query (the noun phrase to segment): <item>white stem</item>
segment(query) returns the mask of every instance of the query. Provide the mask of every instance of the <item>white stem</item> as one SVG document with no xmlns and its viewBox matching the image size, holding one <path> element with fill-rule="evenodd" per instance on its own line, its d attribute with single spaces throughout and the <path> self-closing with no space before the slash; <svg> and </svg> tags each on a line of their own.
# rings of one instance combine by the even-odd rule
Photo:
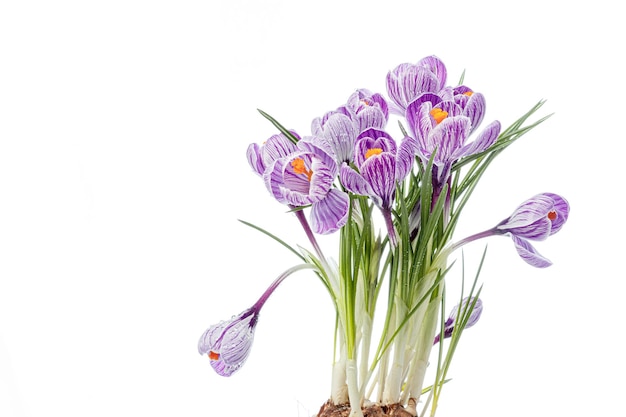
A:
<svg viewBox="0 0 626 417">
<path fill-rule="evenodd" d="M 370 316 L 365 312 L 364 317 L 362 325 L 362 339 L 360 364 L 359 375 L 361 380 L 359 382 L 359 390 L 362 395 L 365 391 L 365 387 L 368 381 L 368 374 L 369 360 L 371 339 L 372 329 L 372 321 Z"/>
<path fill-rule="evenodd" d="M 346 365 L 345 358 L 343 357 L 333 364 L 332 374 L 331 389 L 331 402 L 335 405 L 343 404 L 347 403 L 349 399 L 348 392 L 348 388 L 346 382 Z"/>
<path fill-rule="evenodd" d="M 363 417 L 362 408 L 362 400 L 359 389 L 358 384 L 357 367 L 355 359 L 348 359 L 346 363 L 346 375 L 348 387 L 349 399 L 351 408 L 350 417 Z"/>
<path fill-rule="evenodd" d="M 393 404 L 399 402 L 404 372 L 406 345 L 406 340 L 407 334 L 404 327 L 395 337 L 393 345 L 394 352 L 393 359 L 387 379 L 385 382 L 383 396 L 382 400 L 383 404 Z M 408 308 L 398 297 L 395 304 L 396 312 L 396 322 L 399 326 L 406 316 Z"/>
<path fill-rule="evenodd" d="M 427 311 L 424 319 L 422 328 L 420 330 L 420 336 L 416 354 L 413 360 L 415 362 L 414 373 L 408 380 L 406 389 L 408 393 L 408 397 L 414 399 L 416 403 L 419 401 L 423 387 L 426 371 L 428 364 L 433 342 L 437 327 L 440 303 L 439 296 L 429 303 Z"/>
</svg>

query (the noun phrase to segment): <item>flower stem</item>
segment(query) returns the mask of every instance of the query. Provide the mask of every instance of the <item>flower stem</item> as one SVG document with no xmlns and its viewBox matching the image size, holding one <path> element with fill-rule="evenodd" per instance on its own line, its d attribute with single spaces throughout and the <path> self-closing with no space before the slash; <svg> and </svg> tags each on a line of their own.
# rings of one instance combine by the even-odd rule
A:
<svg viewBox="0 0 626 417">
<path fill-rule="evenodd" d="M 316 239 L 304 214 L 303 210 L 295 210 L 295 214 L 302 226 L 307 236 L 317 255 L 325 266 L 327 262 Z"/>
<path fill-rule="evenodd" d="M 495 228 L 491 228 L 482 232 L 469 236 L 451 245 L 450 249 L 450 253 L 463 246 L 466 244 L 482 238 L 489 237 L 498 234 Z"/>
<path fill-rule="evenodd" d="M 250 308 L 258 313 L 261 309 L 264 304 L 274 291 L 282 282 L 286 278 L 292 274 L 298 271 L 305 269 L 317 269 L 314 265 L 306 263 L 304 264 L 300 264 L 290 268 L 277 277 L 261 296 L 255 304 Z"/>
</svg>

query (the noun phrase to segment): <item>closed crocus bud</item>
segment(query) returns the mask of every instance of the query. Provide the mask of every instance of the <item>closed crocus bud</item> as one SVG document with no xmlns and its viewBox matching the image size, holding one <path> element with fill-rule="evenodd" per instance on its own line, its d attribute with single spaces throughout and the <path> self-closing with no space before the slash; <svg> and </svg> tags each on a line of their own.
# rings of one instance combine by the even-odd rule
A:
<svg viewBox="0 0 626 417">
<path fill-rule="evenodd" d="M 260 311 L 265 303 L 280 284 L 289 276 L 295 272 L 305 269 L 314 269 L 314 265 L 306 264 L 300 264 L 290 268 L 277 277 L 265 291 L 254 305 L 228 320 L 220 322 L 208 328 L 201 336 L 198 342 L 198 350 L 201 355 L 207 355 L 214 370 L 221 376 L 230 376 L 243 366 L 250 352 Z"/>
<path fill-rule="evenodd" d="M 495 234 L 506 234 L 511 236 L 517 251 L 521 258 L 532 266 L 542 268 L 552 265 L 550 261 L 537 252 L 528 240 L 541 241 L 558 232 L 567 220 L 569 213 L 569 204 L 563 197 L 552 193 L 543 193 L 535 196 L 521 204 L 510 217 L 501 222 L 495 229 Z"/>
<path fill-rule="evenodd" d="M 507 218 L 491 229 L 468 237 L 451 246 L 451 250 L 455 250 L 468 243 L 478 239 L 496 235 L 507 235 L 511 237 L 518 253 L 523 260 L 534 267 L 543 268 L 550 266 L 552 262 L 543 256 L 531 245 L 530 240 L 541 241 L 558 232 L 563 226 L 569 217 L 569 204 L 565 198 L 553 193 L 541 193 L 527 200 L 518 207 L 511 216 Z"/>
<path fill-rule="evenodd" d="M 550 193 L 543 193 L 530 198 L 519 206 L 510 217 L 506 219 L 496 227 L 499 232 L 503 234 L 509 233 L 514 236 L 526 239 L 539 241 L 543 240 L 559 231 L 567 220 L 569 213 L 569 204 L 564 198 L 556 194 Z"/>
<path fill-rule="evenodd" d="M 222 376 L 230 376 L 235 372 L 243 365 L 249 354 L 253 341 L 255 328 L 258 320 L 258 311 L 254 308 L 250 308 L 226 321 L 221 322 L 208 328 L 201 336 L 198 343 L 198 350 L 201 355 L 208 355 L 211 365 L 218 374 Z"/>
<path fill-rule="evenodd" d="M 458 324 L 459 318 L 458 320 L 459 313 L 463 318 L 467 313 L 467 309 L 472 308 L 470 315 L 464 327 L 466 329 L 477 323 L 482 313 L 483 307 L 482 302 L 479 298 L 471 297 L 465 297 L 460 305 L 456 305 L 451 311 L 449 316 L 444 325 L 443 339 L 451 337 L 454 329 Z M 439 334 L 435 337 L 433 345 L 439 342 L 441 338 L 441 334 Z"/>
</svg>

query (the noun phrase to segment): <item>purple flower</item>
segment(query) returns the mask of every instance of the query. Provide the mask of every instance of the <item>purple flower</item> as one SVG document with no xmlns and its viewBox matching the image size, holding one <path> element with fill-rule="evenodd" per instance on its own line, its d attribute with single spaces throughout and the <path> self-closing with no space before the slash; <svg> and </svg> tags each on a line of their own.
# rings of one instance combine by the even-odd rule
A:
<svg viewBox="0 0 626 417">
<path fill-rule="evenodd" d="M 458 314 L 460 313 L 464 315 L 469 307 L 473 307 L 470 316 L 465 324 L 464 328 L 467 329 L 477 323 L 482 313 L 483 307 L 482 302 L 480 299 L 472 297 L 465 297 L 460 305 L 456 305 L 451 311 L 449 317 L 444 324 L 443 339 L 451 337 L 456 324 Z M 439 334 L 435 337 L 433 345 L 439 342 L 441 338 L 441 334 Z"/>
<path fill-rule="evenodd" d="M 298 150 L 275 160 L 265 171 L 263 177 L 267 188 L 278 201 L 293 207 L 311 206 L 311 226 L 314 232 L 321 234 L 326 234 L 334 232 L 344 225 L 347 221 L 349 205 L 349 199 L 346 193 L 333 186 L 339 171 L 334 155 L 327 147 L 327 142 L 323 139 L 312 137 L 304 137 L 298 144 Z"/>
<path fill-rule="evenodd" d="M 490 229 L 465 238 L 451 246 L 451 251 L 478 239 L 495 235 L 509 235 L 512 239 L 518 253 L 523 260 L 534 267 L 542 268 L 550 266 L 551 262 L 536 251 L 528 240 L 541 241 L 556 233 L 563 227 L 569 215 L 569 203 L 562 197 L 553 193 L 543 193 L 530 198 L 518 207 L 511 216 L 501 222 L 496 226 Z"/>
<path fill-rule="evenodd" d="M 208 328 L 201 336 L 198 343 L 198 350 L 201 355 L 207 355 L 214 370 L 221 376 L 230 376 L 243 365 L 249 354 L 253 341 L 255 328 L 258 320 L 259 310 L 254 307 L 248 309 L 236 316 L 234 316 L 229 320 L 221 322 Z"/>
<path fill-rule="evenodd" d="M 391 209 L 395 194 L 396 184 L 404 179 L 412 168 L 415 143 L 412 138 L 406 137 L 401 143 L 398 150 L 395 142 L 386 132 L 371 129 L 362 133 L 362 137 L 357 141 L 354 161 L 358 172 L 351 168 L 345 163 L 341 168 L 341 182 L 348 190 L 354 193 L 371 197 L 376 205 L 383 210 Z"/>
<path fill-rule="evenodd" d="M 537 252 L 527 240 L 541 241 L 558 232 L 567 220 L 569 213 L 569 204 L 563 197 L 552 193 L 543 193 L 535 196 L 520 205 L 513 214 L 495 227 L 494 234 L 505 234 L 511 236 L 517 251 L 524 261 L 536 267 L 547 267 L 552 263 Z"/>
<path fill-rule="evenodd" d="M 399 65 L 387 74 L 387 92 L 394 105 L 391 110 L 396 114 L 404 115 L 408 105 L 423 93 L 437 93 L 444 88 L 447 77 L 447 71 L 445 66 L 441 60 L 433 55 L 422 59 L 415 64 L 404 63 Z"/>
<path fill-rule="evenodd" d="M 198 342 L 198 350 L 201 355 L 208 355 L 211 365 L 218 374 L 224 376 L 230 376 L 242 366 L 249 355 L 252 345 L 260 311 L 265 303 L 280 284 L 289 276 L 295 272 L 305 269 L 315 269 L 311 264 L 301 264 L 290 268 L 277 277 L 252 307 L 226 321 L 222 321 L 208 328 L 201 336 Z"/>
<path fill-rule="evenodd" d="M 324 146 L 330 153 L 334 154 L 337 164 L 344 162 L 350 162 L 353 157 L 353 152 L 356 139 L 359 132 L 356 122 L 352 120 L 353 115 L 344 106 L 339 110 L 327 113 L 321 118 L 314 119 L 312 123 L 312 132 L 317 141 L 324 141 Z"/>
<path fill-rule="evenodd" d="M 346 164 L 342 165 L 340 174 L 341 182 L 347 190 L 359 195 L 369 196 L 375 204 L 381 210 L 386 221 L 391 242 L 395 243 L 395 233 L 391 219 L 391 208 L 395 197 L 396 185 L 406 177 L 411 169 L 415 152 L 415 140 L 407 136 L 397 149 L 395 142 L 386 132 L 375 129 L 369 129 L 361 134 L 361 138 L 357 140 L 354 161 L 358 172 Z"/>
<path fill-rule="evenodd" d="M 359 134 L 360 133 L 370 128 L 384 129 L 388 120 L 389 114 L 389 107 L 383 96 L 377 93 L 373 93 L 366 89 L 359 89 L 349 97 L 345 107 L 348 108 L 353 115 L 352 118 L 355 122 Z"/>
<path fill-rule="evenodd" d="M 421 96 L 409 104 L 406 113 L 408 125 L 417 142 L 417 153 L 425 164 L 431 157 L 432 153 L 436 152 L 433 163 L 434 167 L 434 179 L 438 184 L 442 184 L 447 180 L 452 164 L 460 158 L 485 151 L 496 141 L 500 131 L 500 125 L 499 121 L 494 121 L 483 130 L 474 141 L 467 143 L 468 138 L 475 128 L 474 123 L 480 123 L 484 112 L 484 100 L 479 98 L 474 101 L 463 102 L 464 107 L 451 100 L 445 102 L 439 95 L 428 93 Z"/>
</svg>

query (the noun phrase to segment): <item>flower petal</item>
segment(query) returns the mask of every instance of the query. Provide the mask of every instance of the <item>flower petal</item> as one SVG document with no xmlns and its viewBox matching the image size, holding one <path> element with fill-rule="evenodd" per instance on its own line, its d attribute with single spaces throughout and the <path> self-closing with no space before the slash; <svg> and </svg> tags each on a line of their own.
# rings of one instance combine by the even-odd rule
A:
<svg viewBox="0 0 626 417">
<path fill-rule="evenodd" d="M 501 126 L 498 121 L 494 121 L 485 128 L 480 134 L 477 139 L 457 150 L 452 157 L 453 161 L 462 157 L 476 154 L 484 151 L 493 145 L 496 141 L 500 132 Z M 472 129 L 470 128 L 470 134 Z"/>
<path fill-rule="evenodd" d="M 551 220 L 552 225 L 550 235 L 557 233 L 562 227 L 567 220 L 569 215 L 569 204 L 567 200 L 561 196 L 553 193 L 544 193 L 544 195 L 550 198 L 554 201 L 554 205 L 553 209 L 556 213 L 556 218 Z"/>
<path fill-rule="evenodd" d="M 382 200 L 375 194 L 371 185 L 361 175 L 344 163 L 341 168 L 340 173 L 340 179 L 343 186 L 349 191 L 355 194 L 365 196 L 371 196 L 375 204 L 379 206 L 382 204 Z"/>
<path fill-rule="evenodd" d="M 396 185 L 395 164 L 395 158 L 393 153 L 385 152 L 380 154 L 371 156 L 365 161 L 361 167 L 360 172 L 362 176 L 370 185 L 375 195 L 381 198 L 380 208 L 385 209 L 390 209 L 394 198 Z"/>
<path fill-rule="evenodd" d="M 311 222 L 311 227 L 314 232 L 320 234 L 329 234 L 334 232 L 341 228 L 347 222 L 349 210 L 349 196 L 344 192 L 334 188 L 329 191 L 325 198 L 313 204 L 311 210 L 310 216 Z"/>
<path fill-rule="evenodd" d="M 538 268 L 544 268 L 552 265 L 552 262 L 538 253 L 534 247 L 525 239 L 518 237 L 514 235 L 511 235 L 516 249 L 521 258 L 526 262 L 531 265 Z"/>
</svg>

